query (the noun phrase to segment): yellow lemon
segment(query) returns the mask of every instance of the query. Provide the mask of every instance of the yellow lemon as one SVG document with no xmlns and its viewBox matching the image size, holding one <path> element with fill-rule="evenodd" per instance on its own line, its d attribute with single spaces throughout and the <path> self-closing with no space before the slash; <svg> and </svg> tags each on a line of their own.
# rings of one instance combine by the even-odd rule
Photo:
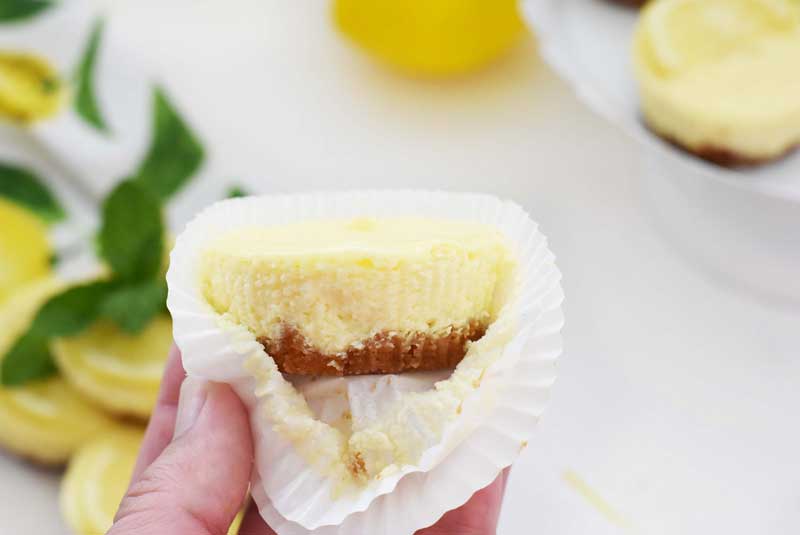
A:
<svg viewBox="0 0 800 535">
<path fill-rule="evenodd" d="M 0 52 L 0 117 L 21 122 L 28 122 L 53 115 L 59 108 L 64 98 L 64 90 L 54 69 L 45 59 L 26 53 Z"/>
<path fill-rule="evenodd" d="M 336 0 L 334 4 L 334 19 L 340 30 L 355 42 L 377 57 L 412 74 L 429 75 L 448 75 L 469 72 L 485 65 L 509 49 L 523 33 L 524 27 L 516 0 Z"/>
<path fill-rule="evenodd" d="M 127 334 L 112 323 L 100 321 L 78 336 L 54 340 L 52 350 L 61 373 L 79 391 L 106 409 L 116 413 L 146 418 L 150 415 L 155 404 L 163 371 L 172 342 L 172 325 L 168 316 L 162 315 L 156 318 L 140 333 L 135 335 Z"/>
<path fill-rule="evenodd" d="M 105 533 L 111 526 L 119 505 L 127 489 L 135 464 L 143 437 L 144 430 L 133 427 L 127 427 L 114 430 L 82 447 L 71 459 L 61 484 L 60 503 L 62 514 L 72 530 L 78 535 L 95 535 Z"/>
<path fill-rule="evenodd" d="M 0 198 L 0 303 L 17 288 L 25 283 L 45 276 L 50 270 L 49 260 L 51 252 L 47 237 L 47 230 L 45 224 L 36 215 L 16 204 Z"/>
<path fill-rule="evenodd" d="M 60 493 L 60 505 L 62 514 L 70 528 L 78 535 L 98 535 L 106 532 L 111 527 L 120 503 L 128 487 L 143 438 L 144 430 L 133 427 L 120 427 L 82 447 L 72 458 L 62 481 Z M 237 535 L 243 518 L 244 509 L 236 517 L 228 531 L 228 535 Z"/>
<path fill-rule="evenodd" d="M 108 428 L 112 423 L 105 415 L 81 397 L 61 378 L 56 377 L 13 388 L 0 387 L 0 445 L 18 454 L 39 462 L 53 464 L 65 462 L 75 450 L 98 433 Z M 53 278 L 46 278 L 24 287 L 5 302 L 0 310 L 0 355 L 5 354 L 16 338 L 28 326 L 39 306 L 63 286 Z"/>
<path fill-rule="evenodd" d="M 637 34 L 639 53 L 644 55 L 654 69 L 664 75 L 683 72 L 718 60 L 736 50 L 749 46 L 756 40 L 775 33 L 795 31 L 800 20 L 800 3 L 783 0 L 657 0 L 648 4 L 643 13 Z"/>
</svg>

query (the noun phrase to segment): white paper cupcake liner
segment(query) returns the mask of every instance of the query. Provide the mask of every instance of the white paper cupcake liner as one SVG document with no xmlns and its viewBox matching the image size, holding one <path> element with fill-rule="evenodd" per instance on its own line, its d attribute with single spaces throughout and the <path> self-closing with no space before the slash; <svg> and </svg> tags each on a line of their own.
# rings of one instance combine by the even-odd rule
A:
<svg viewBox="0 0 800 535">
<path fill-rule="evenodd" d="M 256 453 L 252 492 L 263 517 L 281 535 L 297 533 L 409 533 L 435 522 L 443 513 L 464 503 L 473 493 L 492 481 L 503 468 L 511 464 L 528 440 L 555 377 L 555 362 L 561 351 L 560 329 L 562 325 L 560 276 L 543 235 L 519 206 L 485 195 L 406 191 L 295 195 L 238 199 L 219 202 L 198 215 L 178 238 L 167 277 L 170 289 L 168 304 L 173 317 L 175 336 L 189 376 L 232 384 L 250 410 Z M 460 415 L 444 424 L 439 435 L 427 423 L 409 419 L 406 424 L 428 441 L 416 464 L 400 466 L 359 488 L 337 496 L 337 485 L 304 450 L 303 445 L 286 438 L 294 428 L 320 430 L 314 447 L 322 460 L 335 448 L 321 422 L 302 416 L 274 427 L 264 416 L 275 406 L 290 407 L 306 403 L 282 376 L 269 371 L 275 365 L 245 328 L 221 328 L 219 316 L 201 299 L 196 283 L 197 257 L 203 245 L 230 230 L 244 226 L 281 224 L 308 219 L 361 217 L 421 216 L 469 220 L 494 225 L 507 237 L 518 262 L 518 286 L 509 302 L 481 341 L 488 349 L 481 354 L 488 364 L 483 370 L 460 365 L 455 374 L 475 373 L 480 385 L 464 397 Z M 337 378 L 300 386 L 314 405 L 314 396 L 322 396 L 333 413 L 338 402 L 334 390 L 342 385 L 350 391 L 350 408 L 368 418 L 383 395 L 389 400 L 405 391 L 429 389 L 438 377 L 434 374 L 401 375 L 395 385 L 380 387 L 376 398 L 358 394 L 386 377 Z"/>
</svg>

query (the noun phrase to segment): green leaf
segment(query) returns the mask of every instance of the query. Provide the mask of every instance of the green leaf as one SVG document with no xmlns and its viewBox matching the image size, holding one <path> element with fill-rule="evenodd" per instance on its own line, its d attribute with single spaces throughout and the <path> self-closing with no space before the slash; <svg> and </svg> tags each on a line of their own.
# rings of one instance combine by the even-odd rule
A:
<svg viewBox="0 0 800 535">
<path fill-rule="evenodd" d="M 150 147 L 144 160 L 132 178 L 146 187 L 161 199 L 165 200 L 182 188 L 201 165 L 204 159 L 204 148 L 180 116 L 162 89 L 156 88 L 154 94 L 153 129 Z"/>
<path fill-rule="evenodd" d="M 31 17 L 43 10 L 52 6 L 53 2 L 50 0 L 0 0 L 0 22 L 9 22 L 16 21 Z"/>
<path fill-rule="evenodd" d="M 77 73 L 77 94 L 75 102 L 76 111 L 81 117 L 98 130 L 107 131 L 108 127 L 103 118 L 94 92 L 94 76 L 98 50 L 102 37 L 104 22 L 101 18 L 95 23 L 80 62 Z"/>
<path fill-rule="evenodd" d="M 50 352 L 47 338 L 32 332 L 28 332 L 18 339 L 3 359 L 0 374 L 0 383 L 5 386 L 18 386 L 34 380 L 44 379 L 55 374 L 57 370 Z"/>
<path fill-rule="evenodd" d="M 31 210 L 49 223 L 56 222 L 65 217 L 65 212 L 50 192 L 37 177 L 27 170 L 17 167 L 0 163 L 0 195 L 20 204 Z"/>
<path fill-rule="evenodd" d="M 99 237 L 100 254 L 109 263 L 115 275 L 125 282 L 146 280 L 152 278 L 160 271 L 162 256 L 164 230 L 160 202 L 153 194 L 138 183 L 124 180 L 111 193 L 104 202 L 102 210 L 102 224 Z"/>
<path fill-rule="evenodd" d="M 113 283 L 106 281 L 97 281 L 72 287 L 52 297 L 40 308 L 26 333 L 19 337 L 3 358 L 0 382 L 4 385 L 20 385 L 30 381 L 47 377 L 56 373 L 56 368 L 49 350 L 49 341 L 56 337 L 77 335 L 90 326 L 99 316 L 102 303 L 115 287 Z"/>
<path fill-rule="evenodd" d="M 244 197 L 250 194 L 242 188 L 238 186 L 231 186 L 227 191 L 226 198 L 235 198 Z"/>
<path fill-rule="evenodd" d="M 156 316 L 165 310 L 167 291 L 166 281 L 162 279 L 153 279 L 146 281 L 126 286 L 117 289 L 110 294 L 101 305 L 101 315 L 114 322 L 125 331 L 132 334 L 139 333 Z"/>
<path fill-rule="evenodd" d="M 51 298 L 40 308 L 33 321 L 29 331 L 43 338 L 70 336 L 78 334 L 90 326 L 100 315 L 102 303 L 115 288 L 115 284 L 108 281 L 95 281 L 90 283 L 72 287 Z"/>
</svg>

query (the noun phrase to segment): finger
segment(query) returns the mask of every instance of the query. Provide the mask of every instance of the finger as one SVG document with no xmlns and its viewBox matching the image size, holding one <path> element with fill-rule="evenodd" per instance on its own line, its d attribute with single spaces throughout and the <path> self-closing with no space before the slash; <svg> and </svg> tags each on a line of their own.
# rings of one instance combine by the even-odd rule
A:
<svg viewBox="0 0 800 535">
<path fill-rule="evenodd" d="M 245 515 L 239 531 L 239 535 L 276 535 L 274 531 L 268 526 L 262 518 L 255 503 L 252 503 Z"/>
<path fill-rule="evenodd" d="M 140 535 L 156 533 L 168 533 L 200 535 L 218 535 L 226 532 L 243 503 L 247 490 L 253 462 L 252 442 L 246 410 L 237 396 L 227 385 L 209 384 L 197 392 L 201 398 L 194 420 L 142 473 L 123 500 L 109 535 Z"/>
<path fill-rule="evenodd" d="M 156 405 L 148 425 L 134 470 L 131 481 L 135 482 L 141 474 L 163 451 L 172 439 L 177 410 L 180 386 L 186 376 L 182 365 L 180 353 L 177 348 L 173 345 L 166 365 Z"/>
<path fill-rule="evenodd" d="M 508 475 L 510 468 L 505 468 L 493 483 L 473 495 L 468 502 L 457 509 L 448 512 L 434 525 L 417 532 L 417 535 L 450 535 L 454 534 L 465 535 L 495 535 Z"/>
</svg>

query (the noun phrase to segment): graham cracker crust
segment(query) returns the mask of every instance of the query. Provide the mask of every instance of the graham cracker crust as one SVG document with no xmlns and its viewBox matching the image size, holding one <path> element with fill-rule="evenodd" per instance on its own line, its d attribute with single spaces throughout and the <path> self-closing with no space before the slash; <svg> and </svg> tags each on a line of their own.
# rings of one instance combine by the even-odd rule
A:
<svg viewBox="0 0 800 535">
<path fill-rule="evenodd" d="M 725 168 L 741 168 L 754 167 L 779 161 L 789 156 L 800 147 L 800 145 L 795 145 L 789 148 L 784 152 L 774 157 L 756 158 L 737 153 L 729 149 L 710 145 L 703 146 L 695 149 L 683 145 L 675 140 L 668 137 L 658 135 L 663 139 L 682 151 Z"/>
<path fill-rule="evenodd" d="M 800 143 L 790 147 L 785 151 L 773 157 L 756 158 L 740 154 L 727 148 L 710 145 L 702 146 L 698 148 L 691 148 L 681 143 L 676 139 L 670 136 L 664 135 L 651 128 L 645 119 L 643 121 L 644 125 L 655 135 L 659 137 L 681 151 L 726 168 L 742 168 L 753 167 L 776 162 L 788 157 L 797 150 L 800 149 Z"/>
<path fill-rule="evenodd" d="M 610 2 L 628 7 L 643 7 L 648 0 L 606 0 Z"/>
<path fill-rule="evenodd" d="M 262 336 L 258 340 L 276 363 L 281 372 L 290 374 L 320 376 L 341 376 L 400 373 L 408 371 L 429 371 L 455 368 L 465 355 L 468 342 L 478 340 L 485 334 L 486 324 L 476 321 L 472 321 L 463 327 L 453 328 L 446 335 L 434 337 L 427 333 L 416 332 L 405 335 L 391 332 L 381 332 L 357 346 L 351 346 L 346 352 L 337 354 L 325 354 L 313 347 L 297 329 L 290 325 L 284 325 L 281 336 L 277 341 Z"/>
</svg>

